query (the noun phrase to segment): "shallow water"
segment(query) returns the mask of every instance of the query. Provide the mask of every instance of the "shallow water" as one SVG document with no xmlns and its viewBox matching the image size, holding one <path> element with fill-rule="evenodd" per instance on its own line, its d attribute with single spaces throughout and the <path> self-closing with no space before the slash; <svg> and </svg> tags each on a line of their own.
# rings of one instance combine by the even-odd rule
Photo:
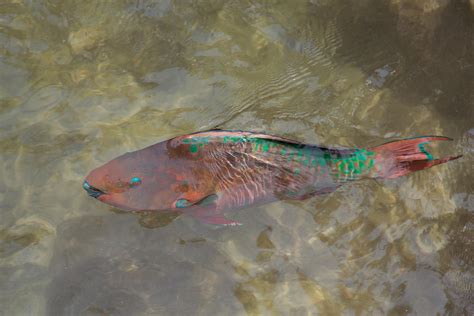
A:
<svg viewBox="0 0 474 316">
<path fill-rule="evenodd" d="M 126 1 L 2 0 L 0 12 L 0 315 L 267 315 L 462 314 L 473 314 L 474 192 L 473 170 L 474 134 L 474 10 L 467 1 L 325 1 Z M 335 193 L 300 202 L 281 202 L 234 212 L 229 216 L 243 223 L 242 227 L 215 229 L 186 218 L 163 215 L 136 215 L 120 212 L 89 198 L 80 186 L 88 171 L 126 151 L 135 150 L 174 136 L 215 127 L 261 131 L 319 144 L 347 146 L 373 145 L 397 138 L 431 134 L 448 135 L 456 140 L 442 151 L 463 153 L 463 159 L 393 181 L 367 181 L 348 185 Z"/>
</svg>

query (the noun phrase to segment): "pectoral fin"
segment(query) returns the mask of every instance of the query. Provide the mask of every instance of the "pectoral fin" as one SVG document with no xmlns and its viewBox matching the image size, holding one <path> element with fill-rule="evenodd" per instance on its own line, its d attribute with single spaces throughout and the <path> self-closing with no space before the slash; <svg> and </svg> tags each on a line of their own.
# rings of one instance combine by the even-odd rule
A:
<svg viewBox="0 0 474 316">
<path fill-rule="evenodd" d="M 177 200 L 176 200 L 174 204 L 176 208 L 181 209 L 186 208 L 197 205 L 201 206 L 212 205 L 217 200 L 218 196 L 215 194 L 211 194 L 195 202 L 189 200 L 185 198 L 181 198 Z"/>
<path fill-rule="evenodd" d="M 195 205 L 203 206 L 212 205 L 217 201 L 218 197 L 216 194 L 212 194 L 207 196 L 206 197 L 194 204 Z"/>
<path fill-rule="evenodd" d="M 216 207 L 216 202 L 219 196 L 215 194 L 211 194 L 200 200 L 194 203 L 186 199 L 178 199 L 175 203 L 176 208 L 183 209 L 187 215 L 191 216 L 197 220 L 202 223 L 215 225 L 228 226 L 238 226 L 243 225 L 236 221 L 230 220 L 226 218 L 223 214 L 219 213 Z"/>
</svg>

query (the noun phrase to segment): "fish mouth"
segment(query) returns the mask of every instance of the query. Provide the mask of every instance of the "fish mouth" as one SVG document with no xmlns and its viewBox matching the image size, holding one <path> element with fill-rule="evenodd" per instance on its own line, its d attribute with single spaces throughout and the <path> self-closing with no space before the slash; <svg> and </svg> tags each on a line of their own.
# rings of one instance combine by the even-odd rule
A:
<svg viewBox="0 0 474 316">
<path fill-rule="evenodd" d="M 96 198 L 97 198 L 106 193 L 101 190 L 96 188 L 92 186 L 86 181 L 84 181 L 83 184 L 83 189 L 87 192 L 89 196 Z"/>
</svg>

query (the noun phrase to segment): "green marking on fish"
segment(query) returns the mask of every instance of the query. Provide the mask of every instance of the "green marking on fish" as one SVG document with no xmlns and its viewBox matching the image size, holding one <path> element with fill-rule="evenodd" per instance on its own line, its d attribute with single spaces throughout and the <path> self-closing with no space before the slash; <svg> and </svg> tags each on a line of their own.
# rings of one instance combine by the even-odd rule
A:
<svg viewBox="0 0 474 316">
<path fill-rule="evenodd" d="M 287 151 L 285 147 L 282 147 L 281 151 L 281 155 L 286 155 L 286 153 Z"/>
<path fill-rule="evenodd" d="M 191 144 L 190 147 L 190 152 L 192 153 L 196 153 L 198 150 L 198 148 L 196 144 Z"/>
<path fill-rule="evenodd" d="M 356 151 L 354 156 L 350 159 L 351 163 L 349 167 L 355 175 L 356 174 L 361 174 L 365 171 L 366 171 L 370 170 L 373 166 L 374 162 L 374 158 L 369 158 L 375 156 L 375 153 L 367 150 L 365 149 L 361 149 Z"/>
<path fill-rule="evenodd" d="M 292 160 L 294 155 L 294 152 L 290 152 L 287 158 L 287 160 L 288 162 Z"/>
<path fill-rule="evenodd" d="M 355 170 L 354 169 L 354 165 L 352 161 L 350 159 L 348 162 L 348 169 L 351 171 Z"/>
<path fill-rule="evenodd" d="M 268 142 L 264 142 L 262 148 L 263 146 L 263 152 L 268 152 L 269 150 L 269 146 Z"/>
<path fill-rule="evenodd" d="M 342 161 L 339 169 L 341 170 L 344 175 L 346 175 L 350 174 L 350 169 L 348 167 L 349 163 L 348 165 L 347 159 L 343 159 Z"/>
<path fill-rule="evenodd" d="M 191 142 L 191 140 L 187 138 L 185 138 L 185 140 L 184 138 L 182 142 L 185 144 L 187 144 Z"/>
<path fill-rule="evenodd" d="M 294 173 L 296 175 L 298 175 L 300 173 L 300 169 L 299 168 L 295 168 Z"/>
<path fill-rule="evenodd" d="M 306 166 L 310 165 L 309 164 L 310 157 L 308 155 L 305 160 L 303 162 L 304 165 Z"/>
<path fill-rule="evenodd" d="M 339 171 L 343 172 L 344 170 L 344 166 L 342 162 L 338 161 L 337 163 L 336 161 L 336 166 L 339 170 Z"/>
<path fill-rule="evenodd" d="M 367 160 L 367 157 L 365 152 L 363 151 L 365 150 L 360 150 L 362 151 L 358 151 L 357 154 L 356 153 L 358 159 L 363 162 Z"/>
<path fill-rule="evenodd" d="M 320 164 L 322 165 L 320 166 L 327 166 L 327 162 L 326 159 L 322 158 L 320 158 L 318 159 Z"/>
<path fill-rule="evenodd" d="M 374 165 L 374 159 L 370 159 L 369 162 L 369 164 L 367 168 L 369 171 Z"/>
<path fill-rule="evenodd" d="M 326 159 L 321 159 L 322 163 L 321 164 L 322 166 L 325 162 L 330 164 L 332 169 L 334 173 L 333 175 L 338 178 L 351 179 L 355 179 L 358 175 L 362 174 L 372 168 L 374 164 L 374 159 L 367 157 L 370 156 L 374 156 L 375 154 L 363 149 L 361 149 L 353 152 L 350 156 L 346 156 L 335 158 L 327 159 L 329 154 L 324 152 L 324 156 Z"/>
<path fill-rule="evenodd" d="M 418 146 L 421 152 L 425 154 L 427 158 L 428 162 L 429 161 L 433 160 L 433 156 L 428 152 L 424 146 L 426 144 L 428 144 L 428 142 L 423 142 L 418 145 Z"/>
</svg>

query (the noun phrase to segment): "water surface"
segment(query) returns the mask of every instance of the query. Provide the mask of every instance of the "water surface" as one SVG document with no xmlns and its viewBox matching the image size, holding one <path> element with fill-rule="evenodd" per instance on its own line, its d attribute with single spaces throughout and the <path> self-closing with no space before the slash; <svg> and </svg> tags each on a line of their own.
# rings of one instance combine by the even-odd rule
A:
<svg viewBox="0 0 474 316">
<path fill-rule="evenodd" d="M 115 1 L 4 0 L 0 7 L 0 315 L 340 315 L 390 314 L 397 315 L 474 314 L 473 274 L 474 206 L 473 157 L 474 143 L 474 11 L 466 1 L 260 1 Z M 452 137 L 456 141 L 441 150 L 465 154 L 463 159 L 390 182 L 367 181 L 349 185 L 335 193 L 300 202 L 280 202 L 236 212 L 229 216 L 245 224 L 235 228 L 214 229 L 184 217 L 175 218 L 165 215 L 136 215 L 120 212 L 91 199 L 80 187 L 87 172 L 124 152 L 135 150 L 171 137 L 216 127 L 260 131 L 313 143 L 344 146 L 374 145 L 396 138 L 438 134 Z"/>
</svg>

